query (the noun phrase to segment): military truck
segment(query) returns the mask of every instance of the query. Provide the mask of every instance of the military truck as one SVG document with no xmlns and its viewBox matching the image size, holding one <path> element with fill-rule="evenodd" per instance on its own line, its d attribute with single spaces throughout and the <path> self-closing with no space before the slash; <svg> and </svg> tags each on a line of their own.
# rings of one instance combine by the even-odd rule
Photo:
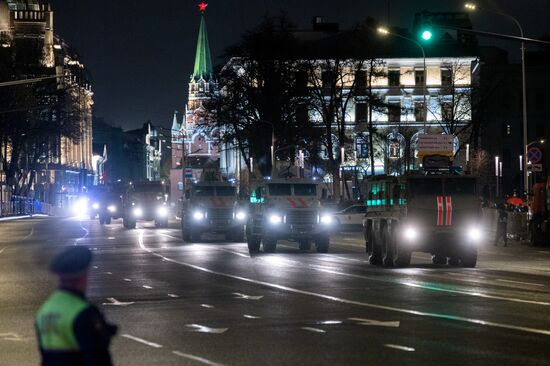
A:
<svg viewBox="0 0 550 366">
<path fill-rule="evenodd" d="M 240 242 L 244 240 L 244 228 L 247 216 L 247 211 L 245 206 L 239 204 L 237 190 L 236 186 L 228 182 L 205 181 L 192 184 L 186 194 L 182 203 L 181 216 L 181 228 L 184 241 L 189 242 L 194 242 L 200 240 L 202 233 L 211 233 L 224 234 L 227 241 Z"/>
<path fill-rule="evenodd" d="M 137 220 L 148 221 L 154 221 L 157 227 L 168 227 L 169 208 L 168 203 L 168 188 L 161 182 L 142 182 L 140 183 L 130 183 L 126 191 L 123 196 L 123 226 L 128 229 L 135 229 Z"/>
<path fill-rule="evenodd" d="M 367 207 L 367 213 L 363 221 L 363 230 L 369 262 L 374 265 L 382 265 L 386 267 L 401 267 L 410 265 L 412 252 L 431 252 L 433 264 L 449 264 L 454 266 L 475 267 L 477 262 L 478 246 L 483 238 L 483 230 L 480 225 L 481 213 L 481 203 L 476 193 L 476 178 L 472 176 L 452 174 L 448 172 L 426 173 L 412 173 L 399 176 L 374 176 L 366 181 L 367 199 L 365 203 Z"/>
<path fill-rule="evenodd" d="M 330 232 L 332 228 L 333 218 L 328 212 L 324 212 L 320 204 L 318 188 L 318 183 L 314 180 L 302 178 L 278 178 L 276 179 L 264 179 L 253 182 L 250 198 L 249 213 L 246 230 L 248 248 L 250 253 L 258 252 L 262 244 L 264 252 L 275 252 L 278 240 L 287 240 L 297 242 L 300 250 L 310 250 L 313 241 L 318 252 L 324 253 L 328 252 L 330 241 Z"/>
</svg>

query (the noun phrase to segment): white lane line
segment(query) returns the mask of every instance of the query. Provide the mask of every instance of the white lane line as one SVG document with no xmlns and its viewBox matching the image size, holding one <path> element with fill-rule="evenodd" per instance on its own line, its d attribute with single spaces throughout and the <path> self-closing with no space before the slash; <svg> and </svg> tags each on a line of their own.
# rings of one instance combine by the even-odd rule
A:
<svg viewBox="0 0 550 366">
<path fill-rule="evenodd" d="M 250 258 L 250 256 L 242 253 L 226 249 L 220 248 L 216 248 L 216 249 L 239 256 L 246 258 Z"/>
<path fill-rule="evenodd" d="M 155 348 L 162 348 L 163 346 L 159 344 L 152 342 L 127 334 L 122 334 L 121 336 L 135 341 L 146 345 Z"/>
<path fill-rule="evenodd" d="M 106 299 L 110 302 L 104 303 L 101 305 L 108 306 L 126 306 L 134 304 L 136 302 L 121 302 L 116 299 L 111 297 L 111 298 Z"/>
<path fill-rule="evenodd" d="M 106 239 L 110 240 L 114 240 L 117 238 L 113 237 L 109 237 Z"/>
<path fill-rule="evenodd" d="M 95 265 L 93 267 L 94 269 L 98 269 L 99 267 Z"/>
<path fill-rule="evenodd" d="M 128 282 L 132 282 L 132 280 L 128 278 L 124 278 L 124 281 Z"/>
<path fill-rule="evenodd" d="M 260 300 L 265 296 L 256 296 L 248 295 L 240 293 L 231 293 L 236 296 L 234 298 L 238 299 L 255 300 Z"/>
<path fill-rule="evenodd" d="M 4 248 L 0 249 L 0 254 L 2 254 L 6 248 L 5 246 Z"/>
<path fill-rule="evenodd" d="M 31 229 L 30 233 L 23 238 L 22 240 L 26 240 L 27 239 L 31 236 L 33 235 L 34 231 L 34 225 Z"/>
<path fill-rule="evenodd" d="M 175 294 L 168 294 L 168 297 L 173 298 L 178 298 L 181 297 Z"/>
<path fill-rule="evenodd" d="M 400 321 L 381 321 L 369 319 L 359 318 L 348 318 L 349 320 L 356 321 L 358 325 L 371 326 L 395 327 L 398 328 L 400 325 Z"/>
<path fill-rule="evenodd" d="M 110 275 L 114 274 L 111 272 L 105 272 L 105 274 Z"/>
<path fill-rule="evenodd" d="M 178 356 L 192 360 L 206 365 L 213 366 L 224 366 L 223 364 L 211 361 L 205 358 L 185 353 L 178 351 L 172 351 L 172 353 Z"/>
<path fill-rule="evenodd" d="M 201 304 L 201 307 L 210 309 L 213 308 L 215 307 L 213 305 L 205 304 Z"/>
<path fill-rule="evenodd" d="M 244 314 L 243 317 L 249 319 L 261 319 L 261 317 L 247 314 Z"/>
<path fill-rule="evenodd" d="M 82 225 L 82 221 L 80 221 L 79 224 L 81 229 L 83 229 L 85 233 L 83 236 L 77 239 L 75 239 L 74 244 L 74 245 L 78 245 L 80 241 L 86 238 L 89 234 L 89 230 L 83 226 Z"/>
<path fill-rule="evenodd" d="M 544 284 L 534 283 L 517 281 L 501 279 L 497 279 L 496 281 L 502 282 L 519 284 L 526 285 L 543 287 L 545 286 Z"/>
<path fill-rule="evenodd" d="M 484 279 L 487 277 L 483 276 L 479 276 L 475 274 L 467 274 L 455 272 L 446 272 L 444 273 L 449 275 L 463 277 L 474 279 Z M 432 274 L 428 274 L 426 275 L 430 275 Z"/>
<path fill-rule="evenodd" d="M 312 332 L 319 333 L 326 333 L 326 331 L 318 328 L 308 327 L 301 327 L 301 329 Z"/>
<path fill-rule="evenodd" d="M 366 276 L 345 273 L 324 268 L 312 267 L 312 269 L 319 271 L 348 277 L 387 282 L 399 284 L 411 287 L 420 288 L 425 290 L 429 290 L 442 292 L 453 293 L 469 296 L 479 297 L 512 302 L 533 304 L 535 305 L 550 306 L 550 303 L 546 302 L 507 297 L 482 293 L 448 289 L 431 285 L 425 285 L 421 283 L 407 282 L 387 280 L 383 280 Z"/>
<path fill-rule="evenodd" d="M 192 328 L 194 332 L 204 333 L 219 334 L 225 333 L 228 329 L 229 328 L 212 328 L 210 327 L 197 324 L 186 324 L 185 326 L 189 328 Z"/>
<path fill-rule="evenodd" d="M 545 329 L 526 327 L 488 321 L 480 319 L 470 318 L 448 314 L 434 313 L 420 311 L 416 310 L 376 304 L 341 298 L 334 296 L 308 291 L 244 277 L 216 271 L 188 263 L 179 261 L 165 257 L 160 254 L 153 251 L 145 246 L 143 242 L 142 230 L 138 238 L 140 247 L 152 255 L 163 258 L 167 261 L 207 273 L 267 287 L 294 293 L 323 299 L 345 304 L 390 311 L 407 314 L 431 318 L 442 319 L 484 326 L 513 330 L 550 336 L 550 329 Z"/>
<path fill-rule="evenodd" d="M 404 351 L 410 352 L 414 352 L 415 350 L 415 348 L 408 347 L 399 345 L 391 344 L 384 344 L 385 347 L 391 348 Z"/>
<path fill-rule="evenodd" d="M 141 286 L 146 289 L 153 289 L 153 287 L 146 285 Z"/>
</svg>

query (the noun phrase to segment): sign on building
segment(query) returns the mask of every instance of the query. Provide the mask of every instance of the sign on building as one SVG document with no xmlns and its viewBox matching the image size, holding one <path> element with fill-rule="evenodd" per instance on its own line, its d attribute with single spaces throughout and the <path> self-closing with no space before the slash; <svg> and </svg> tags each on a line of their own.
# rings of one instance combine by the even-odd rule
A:
<svg viewBox="0 0 550 366">
<path fill-rule="evenodd" d="M 418 144 L 417 148 L 418 152 L 418 158 L 422 160 L 424 156 L 433 155 L 438 155 L 447 156 L 452 158 L 454 155 L 454 150 L 453 143 L 454 137 L 453 135 L 439 134 L 421 134 L 418 138 Z"/>
</svg>

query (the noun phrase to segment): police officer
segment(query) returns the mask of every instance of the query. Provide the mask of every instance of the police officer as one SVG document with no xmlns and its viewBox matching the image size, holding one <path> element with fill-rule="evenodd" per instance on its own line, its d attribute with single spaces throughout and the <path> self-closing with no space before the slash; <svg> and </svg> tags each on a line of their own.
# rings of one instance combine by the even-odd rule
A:
<svg viewBox="0 0 550 366">
<path fill-rule="evenodd" d="M 53 259 L 50 266 L 50 270 L 59 276 L 59 287 L 47 300 L 38 311 L 36 318 L 36 329 L 43 366 L 53 365 L 60 366 L 66 365 L 107 366 L 112 365 L 109 347 L 111 337 L 115 335 L 117 327 L 106 322 L 99 310 L 86 299 L 85 294 L 87 286 L 88 272 L 92 256 L 91 250 L 83 246 L 75 246 L 62 252 Z"/>
<path fill-rule="evenodd" d="M 498 244 L 499 239 L 503 238 L 504 245 L 506 248 L 507 244 L 507 228 L 508 214 L 506 211 L 504 204 L 499 204 L 498 209 L 498 215 L 497 230 L 495 238 L 494 246 L 497 246 Z"/>
</svg>

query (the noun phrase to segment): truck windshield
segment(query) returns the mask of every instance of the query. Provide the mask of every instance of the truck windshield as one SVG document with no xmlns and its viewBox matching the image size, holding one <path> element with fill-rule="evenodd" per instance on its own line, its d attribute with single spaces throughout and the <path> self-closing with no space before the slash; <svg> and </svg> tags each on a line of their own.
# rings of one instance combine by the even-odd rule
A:
<svg viewBox="0 0 550 366">
<path fill-rule="evenodd" d="M 291 194 L 291 184 L 269 184 L 268 187 L 270 196 L 271 195 L 276 196 L 280 196 L 285 195 L 290 196 Z"/>
<path fill-rule="evenodd" d="M 442 179 L 411 179 L 409 187 L 411 197 L 417 195 L 443 195 L 443 184 Z"/>
<path fill-rule="evenodd" d="M 470 195 L 474 195 L 476 192 L 476 188 L 475 179 L 470 179 L 467 178 L 463 179 L 447 179 L 445 182 L 445 194 L 448 195 L 466 194 Z"/>
<path fill-rule="evenodd" d="M 312 184 L 294 184 L 294 194 L 297 196 L 316 196 L 317 192 L 316 191 L 316 185 Z"/>
<path fill-rule="evenodd" d="M 195 192 L 195 196 L 201 197 L 204 196 L 214 196 L 214 187 L 208 186 L 195 186 L 194 188 Z"/>
<path fill-rule="evenodd" d="M 236 193 L 236 188 L 234 187 L 216 187 L 216 195 L 219 196 L 234 196 Z"/>
</svg>

